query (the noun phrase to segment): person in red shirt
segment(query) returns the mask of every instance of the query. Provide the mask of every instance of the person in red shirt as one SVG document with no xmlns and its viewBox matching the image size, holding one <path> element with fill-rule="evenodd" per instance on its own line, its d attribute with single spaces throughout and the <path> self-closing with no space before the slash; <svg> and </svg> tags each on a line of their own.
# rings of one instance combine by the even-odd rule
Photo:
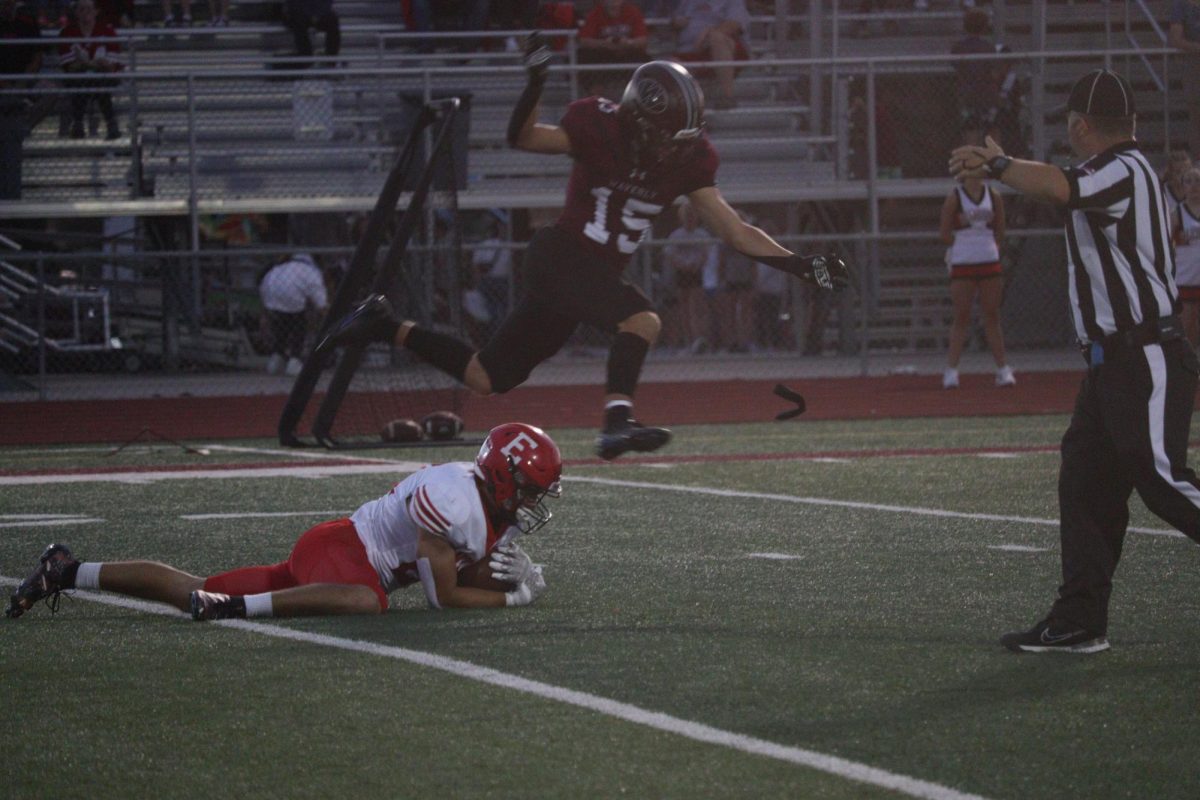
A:
<svg viewBox="0 0 1200 800">
<path fill-rule="evenodd" d="M 91 41 L 65 42 L 59 45 L 60 66 L 69 74 L 114 73 L 123 69 L 120 44 L 112 25 L 98 21 L 94 0 L 78 0 L 76 4 L 76 21 L 61 30 L 60 37 L 67 40 L 87 38 Z M 86 89 L 92 91 L 76 91 L 70 95 L 72 118 L 70 138 L 84 138 L 84 118 L 88 102 L 95 99 L 106 121 L 106 138 L 111 140 L 119 137 L 120 133 L 113 106 L 110 88 L 118 84 L 114 79 L 69 82 L 68 86 L 73 89 Z"/>
<path fill-rule="evenodd" d="M 647 28 L 641 12 L 635 5 L 624 0 L 600 0 L 586 17 L 578 36 L 578 63 L 584 64 L 623 63 L 641 64 L 650 60 L 647 50 Z M 632 71 L 585 71 L 583 75 L 587 92 L 591 95 L 608 95 L 612 86 L 622 86 Z"/>
</svg>

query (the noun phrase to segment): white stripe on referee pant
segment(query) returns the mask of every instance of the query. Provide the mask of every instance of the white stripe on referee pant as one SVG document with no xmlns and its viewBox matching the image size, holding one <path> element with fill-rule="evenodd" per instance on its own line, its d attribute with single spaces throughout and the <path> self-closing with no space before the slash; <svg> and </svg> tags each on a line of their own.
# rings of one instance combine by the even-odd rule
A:
<svg viewBox="0 0 1200 800">
<path fill-rule="evenodd" d="M 1174 479 L 1170 462 L 1165 450 L 1164 433 L 1165 404 L 1166 400 L 1168 376 L 1162 344 L 1151 344 L 1143 348 L 1150 371 L 1153 389 L 1148 403 L 1149 423 L 1149 432 L 1154 456 L 1155 470 L 1163 480 L 1195 505 L 1200 507 L 1200 489 L 1187 481 L 1178 481 Z"/>
</svg>

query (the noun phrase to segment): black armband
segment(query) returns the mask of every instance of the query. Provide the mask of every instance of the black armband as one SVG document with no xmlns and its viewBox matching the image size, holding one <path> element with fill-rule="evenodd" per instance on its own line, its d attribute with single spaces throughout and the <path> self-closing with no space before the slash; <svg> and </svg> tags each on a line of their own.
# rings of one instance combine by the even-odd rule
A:
<svg viewBox="0 0 1200 800">
<path fill-rule="evenodd" d="M 507 129 L 507 141 L 510 147 L 516 147 L 521 132 L 526 122 L 539 103 L 545 81 L 545 76 L 530 75 L 526 85 L 512 112 Z"/>
</svg>

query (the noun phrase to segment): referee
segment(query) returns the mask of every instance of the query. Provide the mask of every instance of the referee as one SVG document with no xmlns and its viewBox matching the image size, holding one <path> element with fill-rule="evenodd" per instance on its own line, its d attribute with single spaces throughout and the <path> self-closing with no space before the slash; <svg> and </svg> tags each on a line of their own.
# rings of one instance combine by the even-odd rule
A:
<svg viewBox="0 0 1200 800">
<path fill-rule="evenodd" d="M 1071 147 L 1083 163 L 1066 169 L 1038 162 L 1010 159 L 993 140 L 953 150 L 949 170 L 956 178 L 987 176 L 1030 196 L 1066 206 L 1070 211 L 1065 227 L 1069 266 L 1070 299 L 1076 331 L 1088 366 L 1069 427 L 1062 440 L 1059 491 L 1063 583 L 1047 617 L 1027 631 L 1004 634 L 1000 644 L 1013 651 L 1093 653 L 1108 649 L 1107 630 L 1110 593 L 1128 522 L 1127 500 L 1135 487 L 1148 508 L 1193 539 L 1200 540 L 1200 483 L 1186 463 L 1186 450 L 1200 364 L 1182 334 L 1168 216 L 1158 178 L 1135 141 L 1135 104 L 1129 83 L 1111 71 L 1095 70 L 1076 82 L 1068 100 L 1068 133 Z"/>
</svg>

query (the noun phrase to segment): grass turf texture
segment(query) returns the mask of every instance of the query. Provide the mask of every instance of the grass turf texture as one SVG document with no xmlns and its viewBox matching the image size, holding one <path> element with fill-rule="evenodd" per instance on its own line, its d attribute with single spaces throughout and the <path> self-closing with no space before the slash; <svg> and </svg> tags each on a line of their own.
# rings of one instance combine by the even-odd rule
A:
<svg viewBox="0 0 1200 800">
<path fill-rule="evenodd" d="M 1028 523 L 948 518 L 568 481 L 550 528 L 528 541 L 528 550 L 546 564 L 550 591 L 530 608 L 501 612 L 426 612 L 418 590 L 397 593 L 387 617 L 285 621 L 286 627 L 442 654 L 774 742 L 827 753 L 987 797 L 1195 797 L 1199 791 L 1193 670 L 1200 657 L 1195 545 L 1182 539 L 1130 533 L 1114 591 L 1110 652 L 1095 657 L 1013 656 L 997 646 L 999 633 L 1032 624 L 1047 608 L 1058 579 L 1057 529 Z M 65 785 L 82 796 L 330 796 L 352 793 L 399 796 L 880 797 L 895 795 L 847 779 L 662 733 L 590 712 L 401 662 L 75 601 L 55 615 L 40 606 L 19 621 L 2 620 L 7 793 L 15 797 L 49 796 Z M 186 521 L 181 514 L 251 511 L 348 510 L 388 489 L 389 475 L 284 478 L 4 487 L 0 514 L 65 513 L 102 517 L 103 524 L 6 530 L 0 545 L 0 574 L 23 576 L 46 541 L 64 540 L 86 559 L 155 558 L 203 574 L 243 564 L 279 561 L 301 530 L 322 518 Z M 1055 519 L 1056 453 L 990 460 L 971 455 L 863 458 L 844 463 L 761 462 L 575 467 L 567 475 Z M 678 430 L 669 455 L 1055 445 L 1066 423 L 1059 417 L 698 427 Z M 589 456 L 591 431 L 552 431 L 569 459 Z M 1134 499 L 1131 525 L 1166 529 Z M 92 467 L 104 461 L 82 452 L 59 466 Z M 757 551 L 795 554 L 789 562 L 747 558 Z M 1016 544 L 1047 549 L 1009 553 L 988 546 Z M 426 458 L 464 458 L 469 452 L 426 451 Z M 192 463 L 182 452 L 165 463 Z"/>
</svg>

